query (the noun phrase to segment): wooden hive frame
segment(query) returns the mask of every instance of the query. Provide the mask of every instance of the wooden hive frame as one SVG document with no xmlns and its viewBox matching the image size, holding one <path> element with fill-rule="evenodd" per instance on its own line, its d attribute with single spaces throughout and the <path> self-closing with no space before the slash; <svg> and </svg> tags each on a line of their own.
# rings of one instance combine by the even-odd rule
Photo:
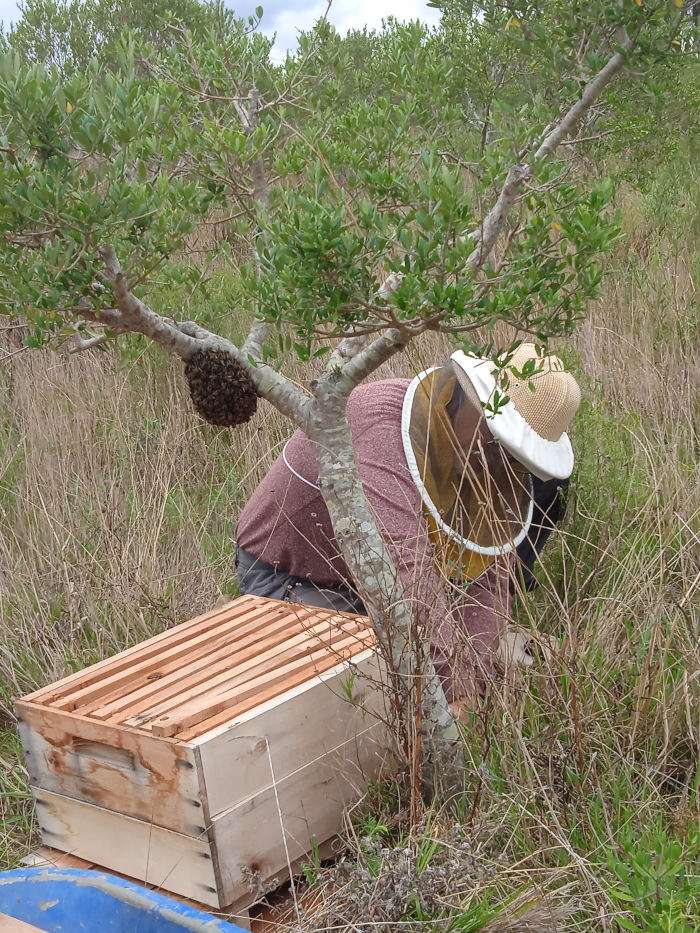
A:
<svg viewBox="0 0 700 933">
<path fill-rule="evenodd" d="M 367 618 L 252 597 L 245 597 L 186 622 L 114 657 L 35 692 L 17 702 L 17 712 L 44 843 L 217 908 L 241 899 L 250 877 L 278 878 L 286 863 L 307 851 L 314 836 L 320 842 L 338 832 L 344 805 L 357 797 L 368 777 L 376 776 L 386 755 L 383 690 L 377 688 L 385 675 Z M 254 831 L 257 820 L 260 843 L 256 851 Z"/>
</svg>

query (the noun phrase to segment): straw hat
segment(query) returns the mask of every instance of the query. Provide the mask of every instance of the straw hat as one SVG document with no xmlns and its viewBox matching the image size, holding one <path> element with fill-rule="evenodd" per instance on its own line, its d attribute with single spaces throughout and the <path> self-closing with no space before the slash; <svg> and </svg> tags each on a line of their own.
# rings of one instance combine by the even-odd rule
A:
<svg viewBox="0 0 700 933">
<path fill-rule="evenodd" d="M 549 441 L 557 442 L 570 428 L 581 400 L 580 388 L 574 377 L 565 371 L 562 361 L 554 355 L 539 357 L 533 344 L 522 344 L 514 353 L 508 369 L 509 380 L 507 392 L 518 411 L 537 434 Z M 518 379 L 510 370 L 521 371 L 528 360 L 535 360 L 541 372 L 525 380 Z"/>
<path fill-rule="evenodd" d="M 580 403 L 581 395 L 579 386 L 573 376 L 564 370 L 562 360 L 550 355 L 539 357 L 533 344 L 522 344 L 514 353 L 507 372 L 509 379 L 507 390 L 510 401 L 494 415 L 487 413 L 487 421 L 490 431 L 500 444 L 539 479 L 566 479 L 571 475 L 574 463 L 573 451 L 567 434 Z M 463 351 L 457 351 L 451 358 L 462 386 L 473 397 L 474 391 L 482 404 L 491 401 L 496 384 L 492 361 L 467 356 Z M 514 368 L 521 371 L 528 360 L 535 360 L 540 372 L 526 380 L 518 379 L 510 370 Z"/>
</svg>

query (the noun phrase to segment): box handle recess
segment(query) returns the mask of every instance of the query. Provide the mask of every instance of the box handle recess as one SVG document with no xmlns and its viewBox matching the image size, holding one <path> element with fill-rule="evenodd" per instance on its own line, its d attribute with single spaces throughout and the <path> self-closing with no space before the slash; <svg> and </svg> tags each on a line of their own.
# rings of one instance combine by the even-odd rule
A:
<svg viewBox="0 0 700 933">
<path fill-rule="evenodd" d="M 104 743 L 79 739 L 73 739 L 73 752 L 80 757 L 89 758 L 119 769 L 132 771 L 136 771 L 136 763 L 134 754 L 127 750 L 109 745 Z"/>
</svg>

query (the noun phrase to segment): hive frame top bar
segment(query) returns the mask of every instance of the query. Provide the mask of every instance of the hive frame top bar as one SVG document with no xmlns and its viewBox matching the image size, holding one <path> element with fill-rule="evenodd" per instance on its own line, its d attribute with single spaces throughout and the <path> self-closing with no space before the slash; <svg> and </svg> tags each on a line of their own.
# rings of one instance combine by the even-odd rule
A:
<svg viewBox="0 0 700 933">
<path fill-rule="evenodd" d="M 181 739 L 190 747 L 195 748 L 206 743 L 229 730 L 232 725 L 243 725 L 247 722 L 252 722 L 255 718 L 283 705 L 291 699 L 304 693 L 320 683 L 325 683 L 331 681 L 345 670 L 362 665 L 376 654 L 376 648 L 369 648 L 364 650 L 347 661 L 343 661 L 294 687 L 227 720 L 214 725 L 206 724 L 207 728 L 186 739 Z"/>
<path fill-rule="evenodd" d="M 292 604 L 247 595 L 179 625 L 136 646 L 24 697 L 22 703 L 157 737 L 189 743 L 221 726 L 245 717 L 314 681 L 326 678 L 376 649 L 376 638 L 366 617 Z"/>
</svg>

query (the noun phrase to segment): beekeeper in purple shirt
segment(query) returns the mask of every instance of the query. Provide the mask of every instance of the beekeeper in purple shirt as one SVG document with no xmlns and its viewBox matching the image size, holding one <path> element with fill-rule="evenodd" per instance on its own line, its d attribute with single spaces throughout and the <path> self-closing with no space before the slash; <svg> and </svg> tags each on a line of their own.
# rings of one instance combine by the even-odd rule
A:
<svg viewBox="0 0 700 933">
<path fill-rule="evenodd" d="M 350 394 L 347 411 L 359 476 L 377 524 L 394 560 L 405 591 L 414 603 L 420 629 L 425 635 L 450 701 L 467 696 L 487 671 L 508 621 L 514 578 L 527 589 L 533 585 L 532 567 L 548 534 L 563 514 L 563 495 L 575 461 L 567 432 L 581 400 L 576 381 L 555 356 L 538 357 L 534 345 L 522 344 L 509 363 L 508 403 L 491 413 L 496 385 L 493 363 L 456 351 L 447 362 L 412 379 L 390 379 L 363 384 Z M 237 526 L 237 563 L 241 592 L 348 611 L 364 611 L 334 537 L 328 512 L 320 494 L 314 444 L 297 430 L 243 510 Z M 522 371 L 529 360 L 535 361 L 535 375 L 528 377 Z"/>
</svg>

